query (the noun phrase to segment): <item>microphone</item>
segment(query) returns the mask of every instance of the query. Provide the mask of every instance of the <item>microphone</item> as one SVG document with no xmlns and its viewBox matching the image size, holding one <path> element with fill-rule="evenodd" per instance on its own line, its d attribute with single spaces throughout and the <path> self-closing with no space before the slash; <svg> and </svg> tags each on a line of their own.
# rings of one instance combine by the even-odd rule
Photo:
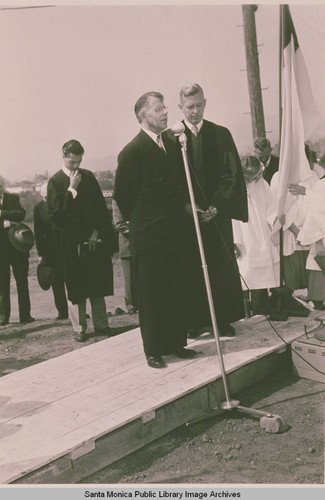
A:
<svg viewBox="0 0 325 500">
<path fill-rule="evenodd" d="M 186 138 L 185 131 L 185 125 L 181 122 L 179 121 L 173 124 L 170 128 L 171 132 L 175 135 L 176 138 L 177 136 L 182 147 L 186 150 L 187 136 Z"/>
<path fill-rule="evenodd" d="M 183 123 L 180 121 L 176 121 L 170 128 L 171 132 L 176 136 L 180 136 L 185 131 L 185 127 Z"/>
</svg>

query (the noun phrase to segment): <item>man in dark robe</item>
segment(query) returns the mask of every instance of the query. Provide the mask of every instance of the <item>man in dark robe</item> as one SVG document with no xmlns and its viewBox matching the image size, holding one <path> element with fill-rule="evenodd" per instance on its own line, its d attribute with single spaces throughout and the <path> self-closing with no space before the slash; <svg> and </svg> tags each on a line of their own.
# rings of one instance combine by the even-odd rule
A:
<svg viewBox="0 0 325 500">
<path fill-rule="evenodd" d="M 50 219 L 47 201 L 47 182 L 41 186 L 40 194 L 44 199 L 34 206 L 34 230 L 36 247 L 39 257 L 41 263 L 51 268 L 53 272 L 53 276 L 52 289 L 55 303 L 58 313 L 57 319 L 68 319 L 68 308 L 63 277 L 55 248 L 52 225 Z"/>
<path fill-rule="evenodd" d="M 0 175 L 0 326 L 8 325 L 10 316 L 10 266 L 12 268 L 17 288 L 20 323 L 30 323 L 35 321 L 30 312 L 31 308 L 28 283 L 29 261 L 29 251 L 20 251 L 10 244 L 9 237 L 9 230 L 12 224 L 20 222 L 25 218 L 25 211 L 20 204 L 19 195 L 5 192 L 5 185 L 4 180 Z"/>
<path fill-rule="evenodd" d="M 202 88 L 197 84 L 187 84 L 180 91 L 180 107 L 184 114 L 185 133 L 187 138 L 187 151 L 198 214 L 212 292 L 217 323 L 220 336 L 235 336 L 235 331 L 230 324 L 245 316 L 242 291 L 237 263 L 234 254 L 234 247 L 231 218 L 248 221 L 246 186 L 236 146 L 228 129 L 203 119 L 206 102 Z M 192 213 L 190 204 L 186 203 L 185 210 L 188 215 L 184 217 L 184 223 L 179 225 L 182 232 L 184 275 L 184 297 L 188 312 L 188 327 L 193 330 L 189 336 L 198 337 L 201 327 L 211 326 L 211 318 Z M 179 150 L 179 164 L 184 164 Z"/>
<path fill-rule="evenodd" d="M 79 168 L 85 151 L 77 140 L 71 140 L 63 145 L 63 168 L 51 177 L 48 184 L 47 198 L 50 217 L 53 227 L 53 235 L 59 260 L 62 264 L 62 270 L 67 291 L 68 297 L 69 314 L 77 342 L 87 340 L 86 298 L 90 299 L 92 314 L 92 319 L 95 333 L 109 335 L 105 301 L 104 297 L 113 294 L 113 274 L 111 257 L 112 253 L 112 224 L 101 189 L 93 173 L 88 170 Z"/>
<path fill-rule="evenodd" d="M 149 92 L 138 99 L 135 106 L 135 114 L 142 128 L 138 135 L 119 154 L 116 176 L 114 198 L 121 211 L 123 218 L 129 221 L 130 248 L 134 264 L 134 274 L 137 304 L 144 350 L 148 365 L 154 368 L 162 368 L 166 366 L 163 355 L 173 354 L 181 358 L 190 358 L 195 356 L 196 352 L 185 348 L 186 342 L 186 331 L 183 312 L 179 309 L 179 293 L 181 285 L 179 273 L 181 261 L 175 247 L 177 231 L 175 224 L 175 215 L 178 209 L 177 205 L 180 199 L 177 192 L 176 169 L 171 163 L 171 158 L 175 161 L 175 145 L 170 139 L 162 140 L 161 133 L 167 126 L 167 113 L 162 94 L 155 92 Z M 170 147 L 173 148 L 173 154 L 170 158 Z"/>
<path fill-rule="evenodd" d="M 254 141 L 255 155 L 261 163 L 263 167 L 263 178 L 270 184 L 273 176 L 279 169 L 279 157 L 272 155 L 272 149 L 270 141 L 264 137 L 263 138 L 259 138 Z"/>
</svg>

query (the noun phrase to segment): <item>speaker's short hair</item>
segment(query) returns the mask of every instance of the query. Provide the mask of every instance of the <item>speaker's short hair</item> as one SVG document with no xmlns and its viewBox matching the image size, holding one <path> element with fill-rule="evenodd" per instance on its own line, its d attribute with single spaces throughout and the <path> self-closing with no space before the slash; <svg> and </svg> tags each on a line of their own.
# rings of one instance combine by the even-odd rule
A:
<svg viewBox="0 0 325 500">
<path fill-rule="evenodd" d="M 164 96 L 159 92 L 152 91 L 144 94 L 136 101 L 134 109 L 137 118 L 140 123 L 141 123 L 141 112 L 147 105 L 148 101 L 150 97 L 154 97 L 159 99 L 162 101 L 164 100 Z"/>
<path fill-rule="evenodd" d="M 204 97 L 204 93 L 202 87 L 197 83 L 188 83 L 184 85 L 183 85 L 180 91 L 180 98 L 192 96 L 197 94 L 201 92 Z"/>
<path fill-rule="evenodd" d="M 76 140 L 69 140 L 63 145 L 62 150 L 63 155 L 65 158 L 68 154 L 72 154 L 78 156 L 85 154 L 84 153 L 84 149 L 80 142 Z"/>
</svg>

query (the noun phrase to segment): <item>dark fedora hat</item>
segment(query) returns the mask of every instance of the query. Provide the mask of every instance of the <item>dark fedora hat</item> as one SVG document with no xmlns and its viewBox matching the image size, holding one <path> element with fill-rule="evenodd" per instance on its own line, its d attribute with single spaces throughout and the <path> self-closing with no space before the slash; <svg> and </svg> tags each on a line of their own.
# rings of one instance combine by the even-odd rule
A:
<svg viewBox="0 0 325 500">
<path fill-rule="evenodd" d="M 33 247 L 34 241 L 34 235 L 32 231 L 26 224 L 22 223 L 18 223 L 12 225 L 9 230 L 8 234 L 9 242 L 18 250 L 22 252 L 27 252 Z"/>
<path fill-rule="evenodd" d="M 43 290 L 48 290 L 51 286 L 53 283 L 54 273 L 52 268 L 43 263 L 40 263 L 37 268 L 37 276 L 38 282 L 40 286 Z"/>
</svg>

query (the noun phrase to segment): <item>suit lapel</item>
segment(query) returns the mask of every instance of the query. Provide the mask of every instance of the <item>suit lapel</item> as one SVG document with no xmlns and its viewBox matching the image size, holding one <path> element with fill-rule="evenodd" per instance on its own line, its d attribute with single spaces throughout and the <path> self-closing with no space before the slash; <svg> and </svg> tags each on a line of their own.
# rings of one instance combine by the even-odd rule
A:
<svg viewBox="0 0 325 500">
<path fill-rule="evenodd" d="M 167 161 L 167 156 L 165 152 L 151 139 L 151 137 L 142 130 L 141 130 L 139 135 L 143 146 L 147 152 L 150 156 L 150 163 L 156 174 L 158 178 L 166 178 L 168 162 Z"/>
</svg>

